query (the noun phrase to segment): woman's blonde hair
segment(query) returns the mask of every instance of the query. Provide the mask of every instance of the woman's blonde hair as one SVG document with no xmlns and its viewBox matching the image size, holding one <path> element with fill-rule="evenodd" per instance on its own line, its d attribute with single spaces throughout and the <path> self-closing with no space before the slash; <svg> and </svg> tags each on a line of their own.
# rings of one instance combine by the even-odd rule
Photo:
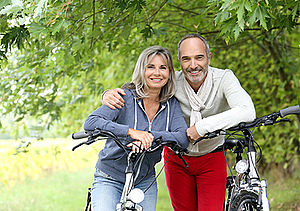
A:
<svg viewBox="0 0 300 211">
<path fill-rule="evenodd" d="M 154 56 L 159 55 L 165 60 L 169 69 L 169 78 L 167 82 L 162 88 L 160 93 L 159 100 L 161 102 L 165 102 L 175 94 L 176 86 L 175 77 L 175 73 L 172 60 L 172 57 L 168 49 L 164 48 L 160 46 L 151 46 L 143 51 L 140 55 L 137 61 L 133 74 L 131 84 L 126 84 L 122 87 L 124 88 L 135 89 L 137 94 L 138 99 L 139 98 L 147 98 L 147 91 L 149 88 L 146 83 L 146 81 L 144 75 L 146 67 L 151 60 L 152 60 Z"/>
</svg>

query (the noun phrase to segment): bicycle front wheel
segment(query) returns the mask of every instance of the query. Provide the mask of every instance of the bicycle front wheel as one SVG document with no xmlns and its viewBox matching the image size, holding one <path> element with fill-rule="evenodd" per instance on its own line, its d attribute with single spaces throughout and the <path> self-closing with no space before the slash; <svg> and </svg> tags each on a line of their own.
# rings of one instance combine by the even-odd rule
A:
<svg viewBox="0 0 300 211">
<path fill-rule="evenodd" d="M 258 211 L 258 195 L 254 193 L 245 191 L 244 191 L 240 193 L 235 197 L 234 196 L 233 202 L 232 200 L 230 211 Z"/>
</svg>

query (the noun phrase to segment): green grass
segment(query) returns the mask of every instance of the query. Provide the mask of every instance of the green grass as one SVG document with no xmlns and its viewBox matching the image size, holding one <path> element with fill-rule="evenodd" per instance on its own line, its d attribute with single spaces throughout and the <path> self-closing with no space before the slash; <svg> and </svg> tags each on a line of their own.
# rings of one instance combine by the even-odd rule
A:
<svg viewBox="0 0 300 211">
<path fill-rule="evenodd" d="M 24 182 L 17 184 L 11 189 L 0 188 L 0 210 L 11 211 L 54 211 L 52 210 L 60 211 L 73 210 L 71 211 L 81 210 L 85 203 L 85 199 L 86 191 L 92 180 L 92 170 L 87 169 L 82 171 L 70 172 L 64 172 L 64 171 L 52 173 L 37 180 L 28 179 Z"/>
<path fill-rule="evenodd" d="M 91 186 L 93 175 L 93 169 L 82 169 L 84 170 L 72 171 L 60 171 L 49 173 L 37 179 L 26 179 L 25 181 L 17 183 L 12 187 L 0 187 L 0 210 L 7 211 L 78 211 L 82 211 L 84 207 L 87 188 Z M 300 201 L 299 197 L 300 193 L 300 178 L 295 179 L 276 179 L 274 178 L 268 179 L 268 194 L 272 211 L 296 211 L 300 210 Z M 170 211 L 172 210 L 165 182 L 163 172 L 158 179 L 158 187 L 159 191 L 157 209 L 159 211 Z"/>
<path fill-rule="evenodd" d="M 168 192 L 166 185 L 164 173 L 164 171 L 163 170 L 160 176 L 159 176 L 157 180 L 158 186 L 158 194 L 157 209 L 155 210 L 160 211 L 171 211 L 172 209 L 171 203 Z M 157 166 L 157 172 L 159 172 L 162 166 L 162 163 L 159 163 Z"/>
<path fill-rule="evenodd" d="M 91 185 L 93 177 L 93 169 L 84 169 L 84 170 L 72 172 L 63 171 L 47 174 L 49 175 L 44 176 L 37 180 L 27 179 L 23 182 L 17 184 L 9 189 L 0 186 L 0 210 L 7 211 L 60 211 L 81 211 L 84 209 L 87 189 Z M 172 210 L 171 207 L 167 189 L 166 188 L 163 173 L 158 180 L 158 185 L 159 193 L 157 210 L 164 211 Z"/>
<path fill-rule="evenodd" d="M 270 210 L 287 211 L 300 211 L 300 179 L 296 178 L 292 179 L 288 179 L 282 179 L 278 180 L 272 179 L 268 186 L 268 195 L 270 204 L 272 209 Z"/>
</svg>

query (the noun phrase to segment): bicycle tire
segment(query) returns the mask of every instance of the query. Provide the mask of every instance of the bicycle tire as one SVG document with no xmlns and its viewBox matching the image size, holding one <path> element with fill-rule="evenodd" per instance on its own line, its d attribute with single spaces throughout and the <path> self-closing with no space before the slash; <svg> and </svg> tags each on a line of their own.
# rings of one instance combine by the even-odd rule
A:
<svg viewBox="0 0 300 211">
<path fill-rule="evenodd" d="M 243 191 L 238 194 L 238 195 L 234 197 L 233 202 L 232 200 L 230 211 L 256 211 L 260 210 L 257 205 L 258 201 L 258 195 L 252 192 L 247 191 Z"/>
</svg>

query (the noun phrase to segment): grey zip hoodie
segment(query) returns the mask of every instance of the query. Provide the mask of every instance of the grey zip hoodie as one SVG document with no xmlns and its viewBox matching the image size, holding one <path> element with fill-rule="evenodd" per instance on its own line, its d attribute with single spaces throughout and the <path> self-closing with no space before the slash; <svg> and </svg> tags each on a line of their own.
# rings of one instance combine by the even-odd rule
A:
<svg viewBox="0 0 300 211">
<path fill-rule="evenodd" d="M 129 128 L 146 131 L 150 131 L 153 135 L 155 139 L 161 137 L 165 141 L 176 141 L 182 148 L 187 148 L 189 142 L 186 133 L 187 126 L 184 120 L 179 103 L 174 97 L 170 98 L 167 102 L 161 104 L 151 124 L 148 118 L 143 107 L 142 99 L 136 99 L 136 95 L 134 90 L 125 89 L 126 96 L 123 96 L 125 103 L 125 105 L 120 109 L 113 110 L 105 105 L 103 105 L 93 112 L 86 120 L 84 126 L 84 130 L 93 130 L 97 128 L 110 131 L 117 135 L 124 144 L 134 140 L 127 135 Z M 105 144 L 104 148 L 99 153 L 99 158 L 97 162 L 96 167 L 113 178 L 118 181 L 125 182 L 125 169 L 127 165 L 127 155 L 124 150 L 117 146 L 113 140 L 108 139 Z M 143 161 L 139 175 L 136 181 L 137 183 L 142 179 L 146 179 L 155 175 L 154 165 L 161 160 L 161 155 L 162 149 L 146 154 Z"/>
</svg>

